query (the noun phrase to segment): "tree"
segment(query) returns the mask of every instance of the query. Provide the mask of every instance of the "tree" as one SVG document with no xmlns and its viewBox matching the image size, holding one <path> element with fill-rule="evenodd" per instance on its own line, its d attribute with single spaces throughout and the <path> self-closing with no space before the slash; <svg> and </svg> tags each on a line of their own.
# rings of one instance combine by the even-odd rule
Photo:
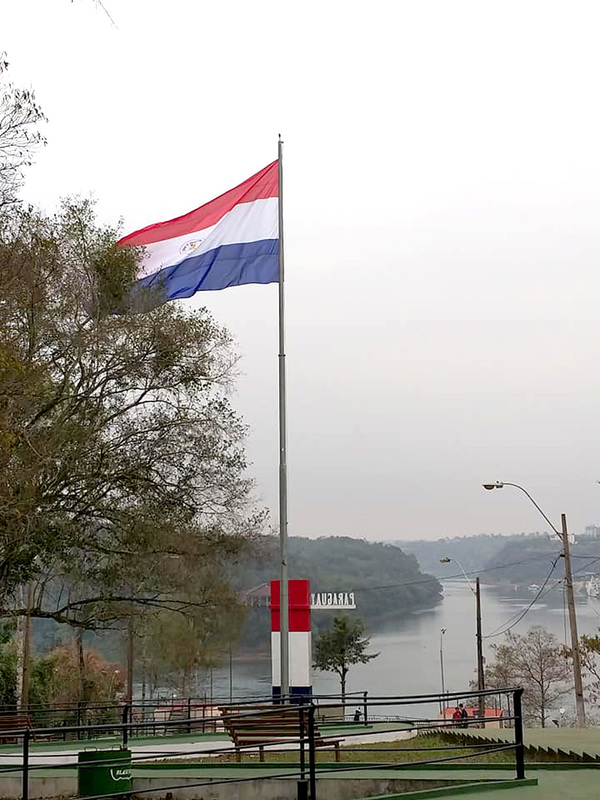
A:
<svg viewBox="0 0 600 800">
<path fill-rule="evenodd" d="M 228 333 L 216 324 L 205 309 L 189 313 L 176 303 L 155 306 L 143 314 L 126 313 L 140 253 L 116 247 L 117 230 L 97 223 L 90 201 L 66 201 L 54 217 L 19 208 L 3 216 L 0 225 L 0 538 L 0 607 L 5 616 L 24 615 L 25 609 L 14 605 L 16 587 L 32 581 L 35 585 L 31 614 L 87 628 L 112 626 L 134 609 L 181 611 L 213 605 L 210 596 L 185 597 L 185 576 L 177 561 L 197 568 L 197 580 L 223 571 L 223 564 L 233 562 L 261 531 L 263 515 L 254 510 L 243 447 L 245 428 L 228 403 L 228 392 L 236 360 Z"/>
<path fill-rule="evenodd" d="M 571 669 L 562 647 L 555 636 L 541 626 L 532 626 L 526 635 L 508 633 L 503 644 L 491 646 L 494 653 L 494 660 L 486 670 L 486 687 L 491 688 L 507 688 L 513 686 L 522 686 L 524 690 L 523 699 L 524 716 L 527 720 L 540 723 L 542 727 L 546 726 L 548 715 L 554 704 L 570 690 Z"/>
<path fill-rule="evenodd" d="M 241 613 L 239 609 L 230 610 L 216 607 L 211 614 L 196 612 L 175 616 L 166 612 L 159 613 L 150 619 L 144 644 L 145 664 L 150 683 L 151 692 L 158 686 L 169 686 L 177 690 L 181 697 L 188 696 L 197 691 L 194 680 L 199 670 L 204 670 L 218 665 L 223 662 L 239 630 Z"/>
<path fill-rule="evenodd" d="M 222 661 L 238 637 L 243 617 L 243 610 L 238 597 L 229 584 L 227 569 L 219 572 L 212 567 L 210 575 L 199 573 L 193 563 L 176 564 L 185 576 L 187 588 L 181 595 L 191 602 L 191 609 L 184 615 L 165 611 L 152 615 L 139 630 L 142 667 L 150 685 L 150 691 L 159 686 L 169 686 L 175 689 L 183 696 L 188 696 L 194 690 L 193 681 L 199 670 L 214 666 Z"/>
<path fill-rule="evenodd" d="M 17 202 L 17 195 L 24 178 L 24 169 L 31 164 L 33 156 L 38 147 L 46 143 L 38 128 L 39 123 L 46 119 L 35 98 L 34 91 L 17 88 L 7 80 L 9 64 L 4 53 L 0 53 L 0 212 L 4 213 L 6 209 Z"/>
<path fill-rule="evenodd" d="M 370 655 L 365 652 L 370 643 L 370 637 L 364 635 L 364 624 L 359 618 L 352 622 L 346 615 L 334 617 L 332 630 L 323 632 L 315 642 L 313 662 L 315 669 L 322 671 L 334 672 L 340 677 L 342 704 L 345 704 L 346 684 L 347 674 L 351 666 L 360 663 L 367 663 L 378 656 L 378 652 Z"/>
<path fill-rule="evenodd" d="M 34 660 L 32 674 L 32 690 L 29 697 L 29 702 L 46 704 L 51 703 L 61 706 L 74 706 L 79 702 L 83 703 L 83 709 L 87 705 L 109 704 L 115 706 L 123 689 L 123 674 L 118 665 L 109 663 L 93 649 L 87 648 L 80 650 L 79 642 L 75 638 L 65 644 L 55 648 L 48 653 Z M 103 709 L 86 710 L 86 719 L 90 722 L 102 722 L 106 717 Z M 83 663 L 83 676 L 84 686 L 82 695 L 80 668 L 81 659 Z M 72 711 L 74 721 L 76 710 Z M 112 715 L 116 716 L 113 708 Z"/>
<path fill-rule="evenodd" d="M 3 624 L 0 628 L 0 706 L 14 706 L 16 702 L 17 662 L 17 652 L 14 640 L 14 626 Z"/>
<path fill-rule="evenodd" d="M 600 702 L 600 636 L 596 635 L 592 636 L 587 635 L 583 635 L 580 640 L 580 657 L 584 682 L 584 689 L 589 700 L 596 705 Z M 572 659 L 572 649 L 567 647 L 564 651 L 568 658 Z"/>
</svg>

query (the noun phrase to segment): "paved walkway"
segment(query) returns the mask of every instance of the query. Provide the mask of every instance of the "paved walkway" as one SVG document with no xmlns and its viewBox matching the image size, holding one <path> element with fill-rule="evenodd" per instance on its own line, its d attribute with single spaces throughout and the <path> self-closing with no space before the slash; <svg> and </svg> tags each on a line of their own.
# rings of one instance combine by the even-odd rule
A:
<svg viewBox="0 0 600 800">
<path fill-rule="evenodd" d="M 158 759 L 188 759 L 196 755 L 204 757 L 212 755 L 218 756 L 224 751 L 233 750 L 233 743 L 227 734 L 219 733 L 213 734 L 191 734 L 130 739 L 130 748 L 134 757 L 144 757 L 149 760 Z M 46 765 L 51 766 L 73 764 L 77 763 L 78 753 L 83 750 L 118 749 L 122 743 L 120 737 L 108 737 L 103 739 L 59 742 L 40 742 L 31 744 L 29 763 L 36 766 Z M 366 726 L 320 726 L 320 730 L 326 735 L 338 737 L 342 744 L 366 744 L 384 741 L 394 741 L 410 738 L 414 733 L 407 726 L 400 731 L 401 723 L 376 723 Z M 18 766 L 22 765 L 22 749 L 20 743 L 0 746 L 0 767 Z M 273 750 L 289 750 L 294 748 L 288 744 L 281 744 L 268 749 Z M 251 748 L 243 752 L 251 752 L 258 748 Z"/>
</svg>

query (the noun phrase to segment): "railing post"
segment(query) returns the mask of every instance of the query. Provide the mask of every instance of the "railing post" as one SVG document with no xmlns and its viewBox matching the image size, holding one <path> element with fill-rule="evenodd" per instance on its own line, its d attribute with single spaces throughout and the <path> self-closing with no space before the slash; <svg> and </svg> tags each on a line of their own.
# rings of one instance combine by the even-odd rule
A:
<svg viewBox="0 0 600 800">
<path fill-rule="evenodd" d="M 81 721 L 82 717 L 81 710 L 81 701 L 77 700 L 77 720 L 76 722 L 78 729 L 81 725 Z M 81 738 L 81 732 L 79 729 L 77 732 L 77 739 L 80 740 Z"/>
<path fill-rule="evenodd" d="M 368 691 L 364 691 L 363 696 L 363 714 L 364 724 L 367 725 L 368 723 L 368 700 L 367 702 L 368 695 Z"/>
<path fill-rule="evenodd" d="M 525 778 L 524 749 L 523 731 L 522 710 L 522 702 L 523 688 L 515 690 L 513 697 L 514 715 L 515 747 L 516 779 L 520 780 Z"/>
<path fill-rule="evenodd" d="M 126 702 L 123 708 L 122 719 L 122 745 L 123 749 L 127 748 L 128 740 L 128 726 L 129 708 L 129 704 Z"/>
<path fill-rule="evenodd" d="M 298 711 L 299 715 L 299 737 L 300 759 L 300 779 L 297 784 L 297 800 L 308 800 L 308 783 L 305 777 L 305 726 L 304 717 L 305 711 L 303 707 L 303 697 L 301 697 Z"/>
<path fill-rule="evenodd" d="M 299 737 L 300 741 L 299 745 L 300 749 L 300 774 L 301 780 L 305 780 L 305 732 L 304 709 L 300 704 L 299 713 Z"/>
<path fill-rule="evenodd" d="M 187 705 L 188 727 L 188 733 L 192 733 L 191 722 L 191 697 L 188 697 L 187 701 Z"/>
<path fill-rule="evenodd" d="M 308 710 L 308 733 L 309 755 L 309 774 L 310 800 L 316 800 L 316 779 L 315 736 L 315 707 L 312 702 Z"/>
<path fill-rule="evenodd" d="M 29 751 L 30 733 L 29 729 L 25 729 L 23 736 L 23 759 L 22 768 L 22 800 L 28 800 L 29 794 L 29 787 L 28 783 L 29 773 Z"/>
</svg>

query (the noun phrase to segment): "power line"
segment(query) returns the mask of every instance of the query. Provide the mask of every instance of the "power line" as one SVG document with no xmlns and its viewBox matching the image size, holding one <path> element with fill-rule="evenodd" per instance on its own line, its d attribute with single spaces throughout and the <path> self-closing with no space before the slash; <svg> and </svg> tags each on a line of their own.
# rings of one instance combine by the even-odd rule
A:
<svg viewBox="0 0 600 800">
<path fill-rule="evenodd" d="M 577 570 L 575 570 L 573 574 L 578 574 L 578 573 L 586 571 L 587 567 L 590 566 L 598 561 L 600 561 L 600 556 L 597 556 Z"/>
<path fill-rule="evenodd" d="M 522 612 L 518 619 L 511 625 L 498 633 L 494 632 L 483 638 L 492 638 L 507 632 L 513 628 L 519 623 L 538 600 L 550 593 L 562 583 L 563 579 L 558 580 L 550 587 L 545 592 L 544 589 L 550 578 L 562 553 L 560 553 L 553 563 L 552 567 L 548 575 L 537 594 L 526 609 Z M 586 570 L 588 566 L 600 560 L 600 556 L 594 558 L 586 564 L 573 572 L 573 574 L 577 574 Z M 564 617 L 565 627 L 565 641 L 566 639 L 566 616 Z M 563 612 L 565 609 L 565 599 L 563 594 Z M 511 623 L 511 618 L 504 624 Z"/>
<path fill-rule="evenodd" d="M 498 570 L 527 563 L 532 561 L 546 559 L 556 556 L 560 557 L 560 553 L 553 552 L 517 561 L 486 568 L 476 569 L 458 573 L 447 576 L 433 576 L 403 583 L 382 585 L 383 586 L 363 587 L 354 588 L 354 591 L 359 592 L 390 589 L 416 585 L 437 581 L 440 582 L 464 577 L 464 575 L 479 575 Z"/>
<path fill-rule="evenodd" d="M 589 553 L 585 553 L 583 554 L 571 554 L 571 559 L 578 558 L 588 558 L 592 556 L 596 556 L 599 554 L 595 553 L 596 554 Z"/>
<path fill-rule="evenodd" d="M 540 597 L 552 575 L 560 557 L 559 554 L 553 561 L 550 571 L 535 596 L 526 608 L 518 613 L 517 619 L 511 624 L 512 617 L 505 623 L 503 623 L 494 631 L 482 638 L 489 639 L 507 633 L 519 623 L 531 609 Z M 498 628 L 504 628 L 501 630 Z"/>
</svg>

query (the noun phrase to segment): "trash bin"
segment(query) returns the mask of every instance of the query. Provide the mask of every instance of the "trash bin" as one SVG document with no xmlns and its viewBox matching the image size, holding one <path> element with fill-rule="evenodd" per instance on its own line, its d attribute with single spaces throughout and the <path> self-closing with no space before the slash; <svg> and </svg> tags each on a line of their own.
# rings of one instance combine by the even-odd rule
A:
<svg viewBox="0 0 600 800">
<path fill-rule="evenodd" d="M 103 795 L 118 795 L 132 789 L 131 768 L 131 751 L 123 749 L 113 750 L 87 750 L 78 753 L 78 793 L 80 797 Z"/>
</svg>

